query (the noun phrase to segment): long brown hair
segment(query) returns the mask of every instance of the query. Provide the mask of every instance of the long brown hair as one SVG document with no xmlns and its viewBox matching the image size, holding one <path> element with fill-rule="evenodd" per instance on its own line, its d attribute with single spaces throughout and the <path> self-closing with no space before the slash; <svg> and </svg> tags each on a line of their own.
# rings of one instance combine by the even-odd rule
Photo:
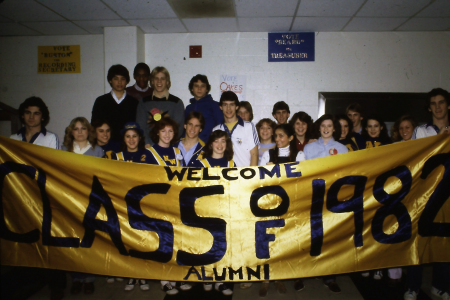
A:
<svg viewBox="0 0 450 300">
<path fill-rule="evenodd" d="M 217 131 L 213 131 L 209 137 L 208 141 L 204 147 L 203 157 L 205 158 L 208 157 L 212 157 L 213 152 L 212 145 L 214 141 L 220 138 L 225 137 L 226 141 L 226 148 L 224 152 L 224 156 L 228 162 L 229 161 L 232 160 L 233 156 L 234 155 L 232 142 L 229 136 L 225 131 L 221 130 L 215 130 Z"/>
<path fill-rule="evenodd" d="M 70 122 L 69 126 L 66 127 L 65 132 L 64 140 L 63 144 L 69 152 L 73 152 L 73 146 L 74 138 L 72 132 L 74 128 L 76 123 L 79 122 L 85 127 L 88 129 L 88 137 L 87 139 L 93 148 L 95 148 L 96 144 L 95 139 L 95 134 L 93 128 L 87 119 L 83 117 L 76 117 Z"/>
</svg>

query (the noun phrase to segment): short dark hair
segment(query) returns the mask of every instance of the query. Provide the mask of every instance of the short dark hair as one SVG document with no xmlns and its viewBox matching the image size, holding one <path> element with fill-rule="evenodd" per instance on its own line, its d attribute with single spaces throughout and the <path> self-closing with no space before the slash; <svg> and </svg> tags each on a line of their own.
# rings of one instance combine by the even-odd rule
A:
<svg viewBox="0 0 450 300">
<path fill-rule="evenodd" d="M 404 115 L 402 116 L 396 120 L 394 124 L 391 128 L 391 137 L 393 142 L 401 141 L 402 140 L 402 136 L 401 138 L 399 131 L 400 124 L 404 121 L 409 121 L 411 124 L 413 128 L 412 127 L 413 131 L 415 127 L 417 127 L 418 124 L 417 123 L 413 117 L 409 115 Z"/>
<path fill-rule="evenodd" d="M 307 124 L 307 129 L 305 133 L 305 139 L 308 140 L 312 138 L 314 131 L 313 119 L 312 119 L 310 115 L 303 111 L 299 111 L 301 112 L 296 112 L 290 120 L 289 123 L 292 127 L 293 129 L 297 120 L 299 120 Z"/>
<path fill-rule="evenodd" d="M 108 120 L 101 118 L 99 119 L 95 119 L 91 124 L 94 130 L 95 131 L 99 126 L 100 128 L 103 124 L 107 124 L 111 129 L 111 124 Z"/>
<path fill-rule="evenodd" d="M 321 137 L 320 130 L 320 125 L 326 120 L 331 120 L 333 124 L 334 134 L 333 132 L 333 137 L 335 141 L 339 141 L 341 134 L 341 127 L 339 122 L 333 115 L 329 114 L 323 114 L 319 119 L 315 121 L 314 126 L 314 130 L 317 138 Z"/>
<path fill-rule="evenodd" d="M 244 108 L 249 112 L 250 116 L 250 121 L 252 121 L 254 117 L 253 112 L 253 110 L 251 104 L 247 101 L 240 101 L 239 106 L 241 108 L 243 107 Z"/>
<path fill-rule="evenodd" d="M 226 141 L 226 148 L 224 152 L 224 156 L 228 162 L 229 161 L 232 160 L 234 155 L 232 142 L 229 136 L 225 131 L 221 130 L 215 130 L 217 131 L 213 131 L 209 137 L 208 141 L 204 147 L 203 157 L 205 158 L 207 157 L 211 157 L 213 153 L 212 146 L 213 142 L 218 139 L 224 137 L 225 137 Z"/>
<path fill-rule="evenodd" d="M 48 108 L 42 99 L 38 97 L 33 96 L 26 99 L 19 107 L 19 115 L 22 122 L 24 122 L 23 118 L 25 113 L 25 109 L 26 109 L 31 106 L 34 106 L 39 107 L 40 111 L 42 114 L 42 118 L 41 125 L 45 127 L 49 122 L 50 118 L 49 112 Z"/>
<path fill-rule="evenodd" d="M 142 63 L 138 63 L 135 67 L 133 72 L 133 76 L 136 76 L 140 70 L 142 70 L 150 75 L 150 70 L 149 66 L 145 63 L 141 62 Z"/>
<path fill-rule="evenodd" d="M 346 114 L 348 114 L 350 110 L 353 111 L 357 112 L 362 116 L 363 116 L 363 112 L 362 107 L 360 104 L 355 102 L 356 103 L 353 103 L 348 106 L 347 106 L 346 110 Z"/>
<path fill-rule="evenodd" d="M 273 115 L 279 110 L 286 110 L 289 114 L 290 112 L 289 105 L 285 102 L 283 101 L 279 101 L 274 104 L 272 114 Z"/>
<path fill-rule="evenodd" d="M 343 114 L 337 114 L 336 117 L 337 121 L 344 120 L 348 123 L 349 129 L 346 137 L 344 138 L 349 139 L 350 139 L 354 137 L 353 130 L 353 123 L 347 115 Z M 341 129 L 341 134 L 342 132 L 342 127 Z M 339 138 L 340 140 L 340 137 Z"/>
<path fill-rule="evenodd" d="M 219 106 L 222 106 L 223 102 L 226 101 L 235 101 L 233 102 L 237 105 L 235 106 L 240 106 L 240 103 L 237 95 L 232 91 L 224 91 L 220 97 Z"/>
<path fill-rule="evenodd" d="M 389 138 L 388 131 L 386 125 L 380 116 L 376 115 L 369 115 L 367 118 L 363 119 L 362 128 L 362 136 L 366 138 L 370 138 L 370 137 L 366 129 L 369 120 L 375 120 L 379 123 L 381 127 L 383 127 L 380 132 L 379 139 L 380 140 L 382 144 L 387 144 L 391 143 L 391 139 Z"/>
<path fill-rule="evenodd" d="M 187 125 L 189 120 L 195 118 L 199 120 L 201 127 L 202 131 L 204 129 L 205 123 L 205 119 L 202 114 L 201 112 L 196 111 L 192 111 L 186 116 L 184 124 Z"/>
<path fill-rule="evenodd" d="M 206 84 L 207 91 L 207 95 L 209 93 L 211 89 L 211 85 L 209 83 L 208 79 L 206 75 L 198 74 L 191 78 L 191 79 L 189 83 L 189 89 L 190 93 L 194 96 L 194 95 L 192 92 L 193 87 L 195 82 L 200 81 Z"/>
<path fill-rule="evenodd" d="M 428 92 L 427 95 L 426 104 L 426 108 L 429 109 L 430 107 L 431 98 L 439 95 L 444 97 L 445 100 L 447 104 L 447 106 L 450 105 L 450 96 L 448 91 L 441 88 L 435 88 Z"/>
<path fill-rule="evenodd" d="M 127 84 L 130 82 L 130 78 L 128 69 L 122 65 L 118 64 L 110 67 L 108 71 L 107 78 L 108 82 L 112 81 L 113 78 L 117 75 L 119 75 L 125 77 Z"/>
<path fill-rule="evenodd" d="M 164 129 L 167 126 L 171 126 L 173 129 L 174 133 L 174 137 L 171 142 L 171 144 L 173 144 L 177 141 L 178 133 L 178 125 L 174 120 L 169 117 L 164 117 L 159 121 L 157 121 L 153 123 L 155 125 L 151 128 L 150 133 L 150 137 L 154 143 L 158 143 L 159 142 L 159 138 L 158 134 L 160 130 Z"/>
<path fill-rule="evenodd" d="M 259 139 L 261 140 L 260 131 L 260 130 L 264 123 L 266 123 L 272 128 L 273 134 L 276 126 L 276 123 L 272 120 L 268 118 L 264 118 L 260 120 L 255 126 L 256 127 Z M 272 133 L 272 142 L 274 142 L 274 136 Z"/>
</svg>

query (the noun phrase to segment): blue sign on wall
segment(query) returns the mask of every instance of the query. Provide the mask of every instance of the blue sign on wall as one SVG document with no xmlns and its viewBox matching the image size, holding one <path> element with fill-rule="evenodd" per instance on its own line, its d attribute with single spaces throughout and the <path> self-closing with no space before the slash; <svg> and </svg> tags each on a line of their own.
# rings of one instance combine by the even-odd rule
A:
<svg viewBox="0 0 450 300">
<path fill-rule="evenodd" d="M 268 62 L 293 61 L 315 61 L 315 32 L 289 32 L 287 33 L 268 33 Z"/>
</svg>

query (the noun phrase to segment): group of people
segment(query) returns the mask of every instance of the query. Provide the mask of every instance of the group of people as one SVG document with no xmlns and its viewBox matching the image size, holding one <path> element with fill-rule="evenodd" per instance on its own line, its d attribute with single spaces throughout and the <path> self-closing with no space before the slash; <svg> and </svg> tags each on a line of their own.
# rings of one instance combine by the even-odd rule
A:
<svg viewBox="0 0 450 300">
<path fill-rule="evenodd" d="M 448 92 L 440 88 L 430 91 L 426 100 L 431 119 L 429 123 L 419 126 L 411 116 L 403 116 L 395 122 L 390 138 L 385 124 L 379 116 L 363 114 L 362 106 L 356 103 L 348 106 L 345 113 L 336 115 L 326 114 L 314 121 L 305 111 L 297 112 L 289 119 L 291 113 L 287 103 L 280 101 L 273 105 L 272 118 L 264 118 L 253 124 L 253 112 L 251 104 L 246 101 L 240 101 L 233 91 L 223 91 L 219 102 L 213 100 L 210 94 L 211 87 L 206 76 L 198 74 L 190 80 L 188 87 L 193 97 L 186 109 L 181 99 L 169 93 L 171 85 L 170 75 L 165 67 L 157 67 L 152 70 L 144 63 L 140 63 L 134 69 L 133 76 L 136 81 L 134 85 L 126 87 L 130 81 L 128 70 L 122 65 L 114 65 L 108 70 L 107 79 L 111 86 L 111 92 L 97 98 L 93 106 L 91 122 L 83 117 L 75 117 L 67 127 L 61 149 L 69 152 L 129 162 L 168 166 L 205 167 L 241 167 L 285 163 L 335 155 L 439 134 L 449 134 L 449 119 L 450 97 Z M 41 98 L 31 96 L 20 105 L 19 113 L 24 125 L 17 134 L 13 134 L 11 138 L 60 150 L 60 143 L 57 135 L 45 129 L 49 119 L 49 110 Z M 435 263 L 432 293 L 449 300 L 449 263 Z M 91 274 L 71 272 L 73 282 L 71 293 L 76 294 L 84 290 L 85 295 L 93 293 L 95 276 Z M 409 266 L 408 271 L 408 290 L 405 294 L 405 300 L 415 300 L 421 285 L 422 266 Z M 52 299 L 62 299 L 65 285 L 65 271 L 49 270 Z M 186 281 L 179 283 L 163 280 L 160 286 L 167 294 L 172 295 L 191 289 L 192 285 Z M 228 283 L 204 283 L 203 288 L 207 291 L 214 289 L 230 296 L 233 292 Z M 138 283 L 142 290 L 149 290 L 147 279 L 128 278 L 124 290 L 132 290 Z M 323 277 L 324 284 L 333 292 L 341 292 L 334 275 Z M 387 269 L 390 284 L 395 285 L 402 275 L 402 268 Z M 259 296 L 266 297 L 270 282 L 265 281 L 260 284 Z M 285 293 L 287 289 L 282 281 L 274 281 L 278 292 Z M 295 279 L 294 290 L 304 289 L 303 279 Z M 385 272 L 381 270 L 372 270 L 374 279 L 381 279 Z M 242 289 L 252 286 L 250 282 L 240 283 Z M 107 277 L 109 283 L 123 278 Z M 368 277 L 371 272 L 362 272 L 362 276 Z"/>
</svg>

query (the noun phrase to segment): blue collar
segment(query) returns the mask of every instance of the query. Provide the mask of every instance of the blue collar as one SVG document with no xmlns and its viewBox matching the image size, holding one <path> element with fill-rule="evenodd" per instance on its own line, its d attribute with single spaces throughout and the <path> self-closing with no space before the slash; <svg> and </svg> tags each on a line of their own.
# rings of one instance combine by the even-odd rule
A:
<svg viewBox="0 0 450 300">
<path fill-rule="evenodd" d="M 209 94 L 208 93 L 205 97 L 201 98 L 198 100 L 194 99 L 196 98 L 191 98 L 190 101 L 191 105 L 193 103 L 201 102 L 210 101 L 208 100 L 213 100 L 211 95 Z"/>
<path fill-rule="evenodd" d="M 232 135 L 234 131 L 237 127 L 239 125 L 243 127 L 244 127 L 244 120 L 238 116 L 237 115 L 238 120 L 237 122 L 232 129 L 231 132 L 229 131 L 228 127 L 225 123 L 225 122 L 223 123 L 224 131 L 228 133 L 229 137 L 231 138 Z"/>
<path fill-rule="evenodd" d="M 41 126 L 41 130 L 33 135 L 29 142 L 30 143 L 34 143 L 35 139 L 36 140 L 40 133 L 41 133 L 45 136 L 47 132 L 46 128 L 43 126 Z M 26 132 L 25 126 L 21 128 L 20 128 L 18 132 L 17 131 L 17 135 L 21 135 L 22 137 L 22 141 L 26 142 L 25 134 Z"/>
<path fill-rule="evenodd" d="M 432 120 L 430 121 L 426 124 L 426 127 L 430 127 L 429 126 L 433 127 L 433 129 L 437 132 L 435 133 L 439 133 L 439 128 L 435 125 L 434 125 Z"/>
</svg>

